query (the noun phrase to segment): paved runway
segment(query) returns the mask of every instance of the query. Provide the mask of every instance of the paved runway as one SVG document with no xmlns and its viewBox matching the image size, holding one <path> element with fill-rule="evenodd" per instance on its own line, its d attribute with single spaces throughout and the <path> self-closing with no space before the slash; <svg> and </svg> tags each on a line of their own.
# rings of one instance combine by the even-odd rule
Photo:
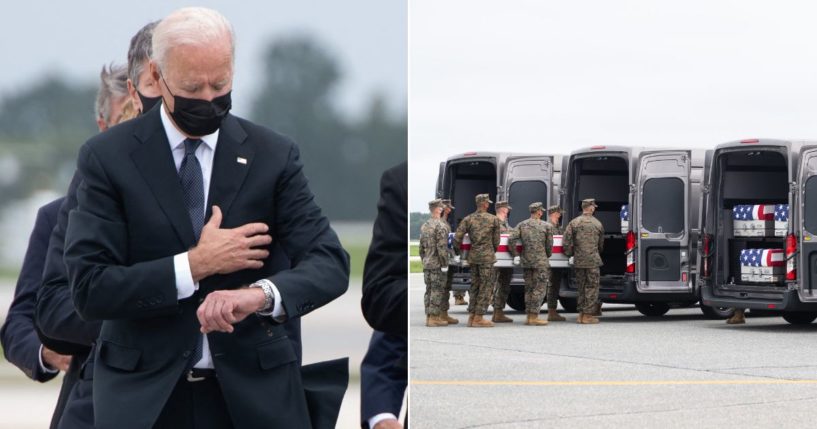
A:
<svg viewBox="0 0 817 429">
<path fill-rule="evenodd" d="M 452 307 L 452 315 L 459 318 L 462 324 L 441 328 L 425 328 L 422 301 L 424 287 L 421 274 L 410 275 L 411 358 L 411 419 L 415 428 L 616 427 L 741 427 L 809 427 L 817 414 L 817 325 L 793 326 L 778 317 L 749 318 L 744 326 L 729 326 L 719 320 L 706 320 L 697 307 L 672 310 L 662 318 L 645 318 L 631 306 L 606 306 L 600 325 L 576 325 L 576 314 L 567 314 L 568 322 L 552 322 L 546 327 L 524 326 L 524 315 L 510 310 L 515 323 L 485 329 L 465 328 L 465 306 Z"/>
</svg>

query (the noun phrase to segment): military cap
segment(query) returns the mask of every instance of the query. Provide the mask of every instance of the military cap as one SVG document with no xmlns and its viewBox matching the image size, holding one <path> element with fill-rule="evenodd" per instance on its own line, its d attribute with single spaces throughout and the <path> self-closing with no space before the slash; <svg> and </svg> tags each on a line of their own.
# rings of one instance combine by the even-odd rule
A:
<svg viewBox="0 0 817 429">
<path fill-rule="evenodd" d="M 490 200 L 489 194 L 485 193 L 487 194 L 480 194 L 476 195 L 475 200 L 476 203 L 479 204 L 483 202 L 493 203 L 494 202 Z"/>
<path fill-rule="evenodd" d="M 540 202 L 534 202 L 529 205 L 529 209 L 531 213 L 534 213 L 539 210 L 543 210 L 543 204 Z"/>
<path fill-rule="evenodd" d="M 556 212 L 563 213 L 563 209 L 558 205 L 553 205 L 548 208 L 547 211 L 548 214 L 551 214 Z"/>
<path fill-rule="evenodd" d="M 581 205 L 582 209 L 584 209 L 591 206 L 596 207 L 598 207 L 595 201 L 595 199 L 591 198 L 587 199 L 582 200 L 582 204 Z"/>
<path fill-rule="evenodd" d="M 428 203 L 429 205 L 429 210 L 432 210 L 436 208 L 437 207 L 444 207 L 444 205 L 443 200 L 439 199 L 434 199 Z"/>
<path fill-rule="evenodd" d="M 503 201 L 498 201 L 495 206 L 496 209 L 502 208 L 503 207 L 507 207 L 510 211 L 512 208 L 506 200 L 501 200 Z"/>
<path fill-rule="evenodd" d="M 443 199 L 442 202 L 444 206 L 452 210 L 456 209 L 455 208 L 452 204 L 450 199 Z"/>
</svg>

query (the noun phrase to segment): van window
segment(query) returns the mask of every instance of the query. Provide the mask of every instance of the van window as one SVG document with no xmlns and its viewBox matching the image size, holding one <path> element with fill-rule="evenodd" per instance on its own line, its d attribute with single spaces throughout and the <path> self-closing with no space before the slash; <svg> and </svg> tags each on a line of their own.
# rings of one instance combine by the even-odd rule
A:
<svg viewBox="0 0 817 429">
<path fill-rule="evenodd" d="M 642 199 L 642 226 L 651 232 L 659 232 L 675 234 L 683 232 L 685 211 L 684 204 L 684 188 L 682 180 L 674 177 L 648 179 L 644 185 Z"/>
<path fill-rule="evenodd" d="M 541 181 L 518 181 L 511 184 L 509 191 L 509 204 L 512 208 L 509 217 L 509 223 L 511 227 L 515 227 L 519 222 L 530 217 L 529 205 L 534 202 L 542 202 L 546 209 L 548 205 L 548 194 L 547 185 Z"/>
<path fill-rule="evenodd" d="M 805 229 L 813 234 L 817 233 L 817 176 L 811 176 L 806 182 L 805 188 L 804 215 L 804 223 Z"/>
</svg>

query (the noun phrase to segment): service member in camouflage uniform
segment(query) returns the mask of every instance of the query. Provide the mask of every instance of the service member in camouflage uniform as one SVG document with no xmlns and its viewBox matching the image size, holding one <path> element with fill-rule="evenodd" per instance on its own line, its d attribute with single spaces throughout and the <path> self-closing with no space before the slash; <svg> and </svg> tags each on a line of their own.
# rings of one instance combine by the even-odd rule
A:
<svg viewBox="0 0 817 429">
<path fill-rule="evenodd" d="M 505 315 L 504 311 L 510 290 L 510 284 L 513 273 L 513 268 L 510 267 L 506 268 L 496 268 L 497 279 L 492 302 L 494 312 L 491 320 L 496 323 L 511 323 L 514 321 Z M 511 208 L 507 201 L 498 201 L 495 206 L 496 215 L 500 222 L 500 234 L 510 233 L 511 229 L 508 223 L 508 218 Z"/>
<path fill-rule="evenodd" d="M 441 200 L 435 199 L 428 204 L 432 216 L 421 226 L 419 253 L 422 260 L 426 290 L 424 298 L 425 311 L 427 316 L 426 326 L 433 327 L 448 326 L 448 321 L 443 316 L 443 301 L 447 298 L 444 287 L 445 283 L 445 274 L 448 270 L 448 256 L 447 243 L 449 230 L 441 219 L 443 205 Z"/>
<path fill-rule="evenodd" d="M 527 316 L 526 325 L 540 326 L 549 324 L 546 320 L 538 318 L 539 312 L 546 294 L 550 272 L 549 258 L 552 254 L 553 234 L 549 224 L 541 219 L 544 211 L 542 202 L 535 202 L 529 205 L 531 217 L 519 223 L 511 232 L 509 238 L 509 248 L 514 258 L 514 264 L 521 264 L 524 271 L 525 287 L 525 304 Z M 521 256 L 517 253 L 515 243 L 520 240 L 523 248 Z"/>
<path fill-rule="evenodd" d="M 577 323 L 582 324 L 595 324 L 600 321 L 593 315 L 598 299 L 600 272 L 599 268 L 602 264 L 600 253 L 603 249 L 604 235 L 603 225 L 592 216 L 597 206 L 594 199 L 584 199 L 581 205 L 583 213 L 574 219 L 567 225 L 563 238 L 564 255 L 573 257 L 574 271 L 578 288 L 578 303 L 577 308 L 579 313 Z"/>
<path fill-rule="evenodd" d="M 469 235 L 471 246 L 467 259 L 470 267 L 471 277 L 470 300 L 468 308 L 469 316 L 468 327 L 492 327 L 493 323 L 483 318 L 490 303 L 495 279 L 494 264 L 496 260 L 495 252 L 500 240 L 500 222 L 498 218 L 487 211 L 492 202 L 487 194 L 480 194 L 475 197 L 477 210 L 463 219 L 459 224 L 454 239 L 454 247 L 459 251 L 465 234 Z"/>
<path fill-rule="evenodd" d="M 557 313 L 557 307 L 561 281 L 563 277 L 563 269 L 555 269 L 551 268 L 551 273 L 549 279 L 547 297 L 548 321 L 565 321 L 566 319 Z M 554 235 L 562 235 L 564 231 L 560 224 L 560 220 L 563 210 L 557 204 L 548 208 L 548 222 Z"/>
<path fill-rule="evenodd" d="M 453 277 L 455 272 L 453 270 L 449 270 L 446 277 L 446 295 L 445 310 L 448 311 L 449 306 L 448 297 L 452 291 L 452 285 Z M 446 224 L 450 229 L 450 224 L 448 221 L 448 216 L 455 208 L 452 204 L 450 199 L 443 199 L 444 208 L 442 218 Z M 453 294 L 455 301 L 454 305 L 468 305 L 464 298 L 465 296 L 465 291 L 454 291 Z"/>
</svg>

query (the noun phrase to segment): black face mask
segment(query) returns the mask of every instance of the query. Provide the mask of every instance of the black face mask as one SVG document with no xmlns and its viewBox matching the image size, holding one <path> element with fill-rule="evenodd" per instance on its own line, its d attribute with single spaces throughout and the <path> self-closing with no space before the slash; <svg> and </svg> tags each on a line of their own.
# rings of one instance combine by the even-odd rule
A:
<svg viewBox="0 0 817 429">
<path fill-rule="evenodd" d="M 231 108 L 231 91 L 210 101 L 199 99 L 192 99 L 174 95 L 169 89 L 165 80 L 165 84 L 174 99 L 174 111 L 169 113 L 177 126 L 185 133 L 191 136 L 202 136 L 211 134 L 218 129 Z M 165 79 L 160 74 L 162 81 Z"/>
<path fill-rule="evenodd" d="M 161 100 L 161 96 L 153 97 L 147 97 L 142 94 L 137 90 L 137 94 L 141 102 L 142 106 L 142 113 L 148 112 L 150 110 Z"/>
</svg>

